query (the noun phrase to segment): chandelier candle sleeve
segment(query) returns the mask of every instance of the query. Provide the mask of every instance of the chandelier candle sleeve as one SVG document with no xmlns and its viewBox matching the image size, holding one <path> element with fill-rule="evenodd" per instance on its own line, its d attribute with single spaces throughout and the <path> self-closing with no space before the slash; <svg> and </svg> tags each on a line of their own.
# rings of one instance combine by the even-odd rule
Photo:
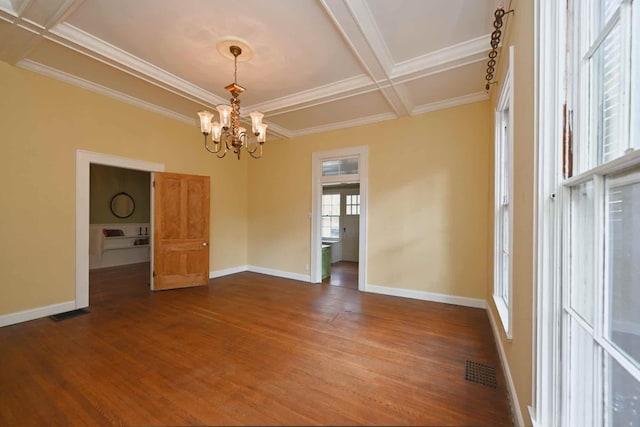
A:
<svg viewBox="0 0 640 427">
<path fill-rule="evenodd" d="M 205 136 L 209 134 L 211 130 L 211 120 L 213 119 L 214 115 L 214 114 L 210 112 L 205 110 L 198 113 L 198 114 L 200 118 L 201 132 L 206 135 Z"/>
<path fill-rule="evenodd" d="M 218 105 L 216 108 L 218 112 L 220 122 L 214 121 L 215 117 L 214 113 L 205 110 L 198 112 L 201 130 L 204 136 L 205 149 L 221 158 L 225 156 L 228 150 L 232 150 L 240 160 L 241 150 L 246 151 L 252 158 L 261 158 L 263 147 L 266 140 L 266 133 L 267 125 L 262 122 L 263 114 L 257 111 L 249 113 L 251 119 L 252 133 L 248 133 L 246 129 L 240 125 L 240 102 L 239 95 L 246 90 L 236 82 L 237 67 L 237 58 L 242 53 L 242 49 L 236 46 L 231 46 L 229 50 L 234 57 L 234 82 L 224 88 L 231 93 L 230 105 Z M 208 138 L 211 134 L 211 145 Z"/>
<path fill-rule="evenodd" d="M 220 105 L 216 107 L 218 111 L 220 116 L 220 121 L 222 125 L 223 128 L 228 129 L 230 126 L 232 107 L 228 105 Z"/>
</svg>

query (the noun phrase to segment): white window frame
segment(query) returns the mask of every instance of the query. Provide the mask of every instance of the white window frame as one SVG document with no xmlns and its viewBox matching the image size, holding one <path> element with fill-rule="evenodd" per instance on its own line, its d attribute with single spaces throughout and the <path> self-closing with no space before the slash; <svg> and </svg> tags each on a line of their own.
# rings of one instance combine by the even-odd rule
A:
<svg viewBox="0 0 640 427">
<path fill-rule="evenodd" d="M 622 157 L 563 181 L 562 166 L 563 105 L 567 91 L 565 77 L 570 69 L 566 56 L 567 35 L 567 1 L 554 2 L 535 0 L 535 27 L 536 95 L 535 102 L 536 182 L 535 217 L 534 300 L 533 307 L 535 315 L 533 353 L 534 369 L 532 373 L 532 400 L 529 411 L 533 426 L 561 426 L 567 419 L 563 411 L 567 408 L 563 390 L 568 385 L 562 369 L 563 348 L 563 307 L 562 302 L 563 266 L 568 266 L 568 260 L 562 254 L 563 226 L 566 232 L 566 209 L 570 188 L 593 178 L 595 197 L 604 200 L 598 193 L 603 194 L 604 177 L 640 164 L 640 151 L 633 151 L 630 146 Z M 631 143 L 640 128 L 640 119 L 638 115 L 638 102 L 640 98 L 640 84 L 632 79 L 632 97 L 630 121 Z M 633 4 L 633 40 L 636 47 L 640 41 L 640 2 L 635 0 Z M 602 287 L 598 287 L 599 294 L 595 295 L 599 325 L 596 329 L 602 329 L 603 301 Z M 596 342 L 610 353 L 612 349 L 598 330 Z M 633 370 L 637 379 L 638 370 L 623 358 L 614 358 L 628 370 Z M 640 49 L 635 49 L 631 61 L 636 71 L 640 63 Z M 575 117 L 574 137 L 586 132 L 581 128 L 580 117 Z M 597 228 L 603 229 L 603 212 L 599 212 L 594 220 Z M 602 420 L 602 410 L 594 408 L 593 415 Z M 601 354 L 596 356 L 596 365 L 601 367 L 603 358 Z M 623 0 L 626 6 L 630 6 L 631 1 Z M 607 236 L 601 233 L 600 241 Z"/>
<path fill-rule="evenodd" d="M 359 216 L 360 207 L 359 194 L 346 194 L 345 197 L 345 215 L 352 216 Z M 357 202 L 353 202 L 353 200 L 357 200 Z"/>
<path fill-rule="evenodd" d="M 494 194 L 495 198 L 494 223 L 494 274 L 493 299 L 501 321 L 506 336 L 509 341 L 513 338 L 512 333 L 512 292 L 513 214 L 512 202 L 513 198 L 513 122 L 514 112 L 513 81 L 514 47 L 510 46 L 509 51 L 508 62 L 499 99 L 495 113 L 495 129 Z M 506 252 L 508 259 L 505 266 L 504 252 Z M 505 244 L 504 233 L 507 233 L 506 249 Z M 506 225 L 504 220 L 505 214 L 508 218 Z"/>
<path fill-rule="evenodd" d="M 324 215 L 323 211 L 321 213 L 322 219 L 327 218 L 333 218 L 331 219 L 337 218 L 338 226 L 337 225 L 338 233 L 337 237 L 330 236 L 326 236 L 321 233 L 322 240 L 332 241 L 333 240 L 340 241 L 340 231 L 341 225 L 340 221 L 342 204 L 342 197 L 340 193 L 322 193 L 322 200 L 327 196 L 338 196 L 338 204 L 340 212 L 336 215 Z M 324 200 L 321 204 L 321 211 L 324 206 Z M 323 229 L 325 227 L 320 227 Z"/>
</svg>

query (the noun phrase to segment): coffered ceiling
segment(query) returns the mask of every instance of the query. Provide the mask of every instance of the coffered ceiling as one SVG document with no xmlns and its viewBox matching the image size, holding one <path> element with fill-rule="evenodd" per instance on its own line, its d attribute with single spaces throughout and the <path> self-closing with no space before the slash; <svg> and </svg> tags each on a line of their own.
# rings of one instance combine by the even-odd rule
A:
<svg viewBox="0 0 640 427">
<path fill-rule="evenodd" d="M 12 0 L 0 0 L 0 60 L 119 99 L 196 126 L 196 111 L 229 101 L 225 86 L 233 81 L 233 61 L 217 52 L 216 44 L 227 36 L 242 39 L 252 48 L 252 59 L 238 62 L 238 82 L 247 89 L 240 97 L 243 116 L 256 109 L 263 112 L 272 138 L 297 136 L 411 115 L 485 99 L 484 74 L 494 10 L 502 2 L 493 0 Z"/>
</svg>

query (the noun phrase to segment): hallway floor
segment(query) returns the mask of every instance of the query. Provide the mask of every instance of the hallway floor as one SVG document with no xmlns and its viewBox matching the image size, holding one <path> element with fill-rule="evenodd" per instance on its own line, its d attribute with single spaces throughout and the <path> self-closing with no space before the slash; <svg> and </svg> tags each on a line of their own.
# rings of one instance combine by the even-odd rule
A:
<svg viewBox="0 0 640 427">
<path fill-rule="evenodd" d="M 358 289 L 358 270 L 359 262 L 340 261 L 331 265 L 331 275 L 322 281 L 333 286 L 338 286 L 353 289 Z"/>
</svg>

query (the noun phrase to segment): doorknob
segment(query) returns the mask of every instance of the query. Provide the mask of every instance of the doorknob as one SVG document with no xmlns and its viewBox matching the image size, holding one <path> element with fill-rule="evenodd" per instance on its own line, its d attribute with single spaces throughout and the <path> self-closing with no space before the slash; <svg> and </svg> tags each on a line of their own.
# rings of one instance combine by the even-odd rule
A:
<svg viewBox="0 0 640 427">
<path fill-rule="evenodd" d="M 202 245 L 202 246 L 206 247 L 207 246 L 207 242 L 203 242 Z"/>
</svg>

